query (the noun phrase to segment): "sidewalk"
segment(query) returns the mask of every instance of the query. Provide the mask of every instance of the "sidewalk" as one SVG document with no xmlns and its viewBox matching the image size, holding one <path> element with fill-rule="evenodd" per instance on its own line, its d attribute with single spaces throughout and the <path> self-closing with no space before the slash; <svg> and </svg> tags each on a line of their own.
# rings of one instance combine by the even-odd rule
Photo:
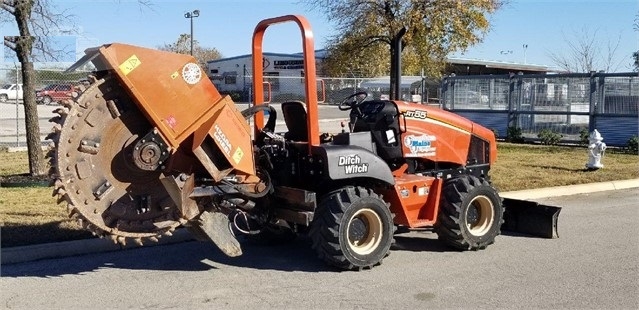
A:
<svg viewBox="0 0 639 310">
<path fill-rule="evenodd" d="M 131 249 L 140 247 L 132 242 L 124 247 L 107 239 L 96 239 L 89 239 L 37 245 L 5 248 L 1 249 L 0 264 L 11 264 L 38 260 L 64 257 L 87 254 Z M 503 198 L 508 198 L 530 200 L 553 197 L 622 189 L 639 188 L 639 179 L 634 179 L 630 180 L 626 180 L 564 186 L 517 191 L 500 193 Z M 174 232 L 173 236 L 160 238 L 158 243 L 148 243 L 143 246 L 150 246 L 171 244 L 193 240 L 192 236 L 184 229 L 179 229 Z"/>
</svg>

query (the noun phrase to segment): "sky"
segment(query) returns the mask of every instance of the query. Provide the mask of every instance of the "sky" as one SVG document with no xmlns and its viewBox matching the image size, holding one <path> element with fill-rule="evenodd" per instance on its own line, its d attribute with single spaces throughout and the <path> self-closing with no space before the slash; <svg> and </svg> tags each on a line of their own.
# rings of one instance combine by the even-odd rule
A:
<svg viewBox="0 0 639 310">
<path fill-rule="evenodd" d="M 190 33 L 190 20 L 183 15 L 197 9 L 200 13 L 199 17 L 193 19 L 194 38 L 203 46 L 216 48 L 226 57 L 250 54 L 252 33 L 256 24 L 262 19 L 289 14 L 298 14 L 306 17 L 313 28 L 316 49 L 321 49 L 334 33 L 334 26 L 321 11 L 312 11 L 298 0 L 206 0 L 194 1 L 164 0 L 149 1 L 151 6 L 140 5 L 137 0 L 49 0 L 57 11 L 65 10 L 73 15 L 79 34 L 72 38 L 76 43 L 77 57 L 81 57 L 85 48 L 113 42 L 118 42 L 154 48 L 176 41 L 181 33 Z M 550 53 L 564 53 L 567 49 L 567 41 L 575 41 L 576 36 L 585 31 L 595 38 L 602 46 L 619 42 L 616 54 L 617 71 L 631 71 L 631 54 L 639 49 L 639 31 L 633 30 L 633 24 L 639 13 L 639 0 L 511 0 L 508 4 L 490 17 L 491 29 L 482 42 L 466 50 L 449 56 L 478 59 L 544 65 L 553 67 Z M 294 23 L 269 26 L 264 38 L 264 52 L 296 53 L 301 51 L 300 31 Z M 14 35 L 18 32 L 13 24 L 5 22 L 0 25 L 0 35 Z M 4 55 L 0 59 L 7 63 L 11 58 Z M 68 37 L 61 40 L 68 42 Z"/>
</svg>

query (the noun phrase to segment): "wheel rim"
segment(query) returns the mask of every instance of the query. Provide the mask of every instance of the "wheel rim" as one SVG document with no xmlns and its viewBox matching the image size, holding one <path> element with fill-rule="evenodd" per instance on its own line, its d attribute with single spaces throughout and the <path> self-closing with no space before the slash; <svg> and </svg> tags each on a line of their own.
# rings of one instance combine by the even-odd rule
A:
<svg viewBox="0 0 639 310">
<path fill-rule="evenodd" d="M 474 198 L 470 203 L 466 212 L 467 226 L 469 232 L 475 236 L 484 236 L 490 229 L 494 220 L 494 210 L 492 201 L 486 196 L 481 195 Z"/>
<path fill-rule="evenodd" d="M 348 244 L 351 250 L 357 254 L 362 255 L 370 254 L 372 252 L 378 247 L 381 241 L 383 232 L 382 226 L 382 221 L 379 215 L 371 209 L 367 208 L 358 210 L 350 219 L 347 229 Z"/>
</svg>

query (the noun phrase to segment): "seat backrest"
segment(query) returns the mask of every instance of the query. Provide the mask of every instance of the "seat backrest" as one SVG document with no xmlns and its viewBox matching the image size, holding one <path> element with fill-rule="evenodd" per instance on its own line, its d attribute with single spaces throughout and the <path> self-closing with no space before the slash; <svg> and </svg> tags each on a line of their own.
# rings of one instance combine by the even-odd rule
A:
<svg viewBox="0 0 639 310">
<path fill-rule="evenodd" d="M 287 139 L 298 141 L 308 142 L 307 119 L 307 115 L 304 102 L 299 101 L 290 101 L 281 103 L 281 107 L 285 123 L 288 129 L 284 136 Z"/>
</svg>

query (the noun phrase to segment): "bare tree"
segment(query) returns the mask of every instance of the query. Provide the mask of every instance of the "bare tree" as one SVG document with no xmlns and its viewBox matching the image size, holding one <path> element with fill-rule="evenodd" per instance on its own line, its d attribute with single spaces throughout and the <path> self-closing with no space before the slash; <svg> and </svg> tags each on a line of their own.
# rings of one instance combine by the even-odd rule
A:
<svg viewBox="0 0 639 310">
<path fill-rule="evenodd" d="M 9 14 L 16 23 L 18 30 L 18 36 L 4 36 L 4 46 L 14 53 L 21 65 L 21 72 L 23 80 L 23 91 L 26 133 L 29 163 L 29 172 L 33 177 L 46 174 L 43 154 L 41 145 L 37 106 L 35 95 L 35 80 L 34 61 L 55 61 L 62 54 L 67 53 L 62 49 L 54 48 L 51 43 L 52 35 L 68 34 L 72 33 L 74 27 L 70 27 L 70 15 L 54 12 L 50 3 L 45 0 L 1 0 L 0 8 Z"/>
<path fill-rule="evenodd" d="M 193 40 L 193 55 L 198 61 L 202 66 L 206 66 L 207 61 L 211 60 L 220 59 L 222 56 L 220 52 L 215 48 L 210 48 L 202 47 L 197 40 Z M 191 38 L 189 34 L 180 34 L 176 42 L 159 46 L 158 49 L 183 54 L 189 54 L 191 49 L 190 44 L 190 38 Z"/>
<path fill-rule="evenodd" d="M 598 36 L 599 30 L 590 31 L 584 28 L 579 32 L 574 32 L 570 35 L 563 34 L 564 41 L 566 45 L 565 50 L 559 47 L 560 52 L 549 52 L 549 56 L 552 62 L 559 68 L 567 72 L 582 73 L 597 71 L 614 72 L 621 68 L 623 61 L 616 58 L 618 48 L 621 42 L 621 34 L 614 40 L 609 39 L 602 41 Z"/>
<path fill-rule="evenodd" d="M 633 58 L 633 69 L 635 72 L 639 72 L 639 50 L 635 51 L 632 56 Z M 633 28 L 635 32 L 639 32 L 639 13 L 637 13 L 637 14 L 634 21 Z"/>
</svg>

